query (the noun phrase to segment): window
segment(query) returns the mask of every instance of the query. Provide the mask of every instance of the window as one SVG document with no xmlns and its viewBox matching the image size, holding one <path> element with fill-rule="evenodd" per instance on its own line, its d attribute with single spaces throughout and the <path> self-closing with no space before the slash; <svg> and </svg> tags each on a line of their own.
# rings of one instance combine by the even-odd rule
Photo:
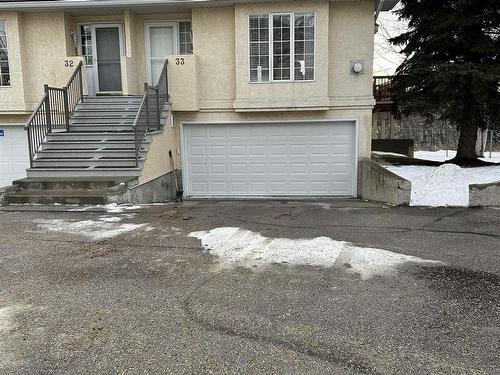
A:
<svg viewBox="0 0 500 375">
<path fill-rule="evenodd" d="M 81 25 L 80 28 L 81 40 L 82 56 L 84 56 L 85 60 L 87 66 L 92 66 L 93 64 L 92 38 L 92 34 L 91 25 Z"/>
<path fill-rule="evenodd" d="M 287 81 L 301 81 L 314 80 L 315 50 L 315 18 L 312 12 L 255 14 L 249 16 L 249 22 L 250 82 Z"/>
<path fill-rule="evenodd" d="M 10 74 L 8 56 L 7 46 L 6 25 L 5 21 L 0 21 L 0 86 L 10 86 Z"/>
<path fill-rule="evenodd" d="M 179 22 L 179 48 L 180 54 L 192 54 L 193 50 L 192 39 L 192 33 L 191 22 Z"/>
<path fill-rule="evenodd" d="M 294 67 L 295 71 L 294 74 L 295 80 L 314 80 L 314 15 L 311 13 L 299 13 L 295 14 L 294 31 Z"/>
<path fill-rule="evenodd" d="M 251 82 L 268 82 L 270 77 L 269 66 L 269 15 L 251 15 L 249 21 L 250 58 L 250 78 Z"/>
</svg>

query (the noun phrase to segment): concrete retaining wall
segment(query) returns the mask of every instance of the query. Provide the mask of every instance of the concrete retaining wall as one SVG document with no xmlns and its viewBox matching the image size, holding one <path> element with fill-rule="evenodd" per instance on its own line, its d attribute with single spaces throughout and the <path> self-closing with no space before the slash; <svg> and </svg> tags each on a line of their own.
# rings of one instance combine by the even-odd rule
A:
<svg viewBox="0 0 500 375">
<path fill-rule="evenodd" d="M 486 184 L 473 184 L 469 185 L 469 204 L 471 207 L 490 206 L 500 206 L 500 181 Z"/>
<path fill-rule="evenodd" d="M 409 205 L 411 193 L 411 182 L 389 171 L 370 159 L 360 159 L 360 195 L 363 200 L 387 203 L 393 205 Z"/>
<path fill-rule="evenodd" d="M 173 170 L 172 171 L 147 182 L 131 187 L 124 184 L 108 189 L 107 194 L 108 201 L 120 204 L 131 203 L 138 204 L 157 203 L 173 201 L 175 199 L 176 193 Z M 180 187 L 182 190 L 182 174 L 180 170 L 176 170 Z"/>
</svg>

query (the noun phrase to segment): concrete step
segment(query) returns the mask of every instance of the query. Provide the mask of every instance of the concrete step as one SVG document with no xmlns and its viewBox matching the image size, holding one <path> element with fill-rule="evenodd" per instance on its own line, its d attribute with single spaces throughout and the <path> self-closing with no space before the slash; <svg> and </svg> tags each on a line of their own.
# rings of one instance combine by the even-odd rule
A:
<svg viewBox="0 0 500 375">
<path fill-rule="evenodd" d="M 66 149 L 58 150 L 41 150 L 37 152 L 37 159 L 56 158 L 98 158 L 96 159 L 105 158 L 135 158 L 135 148 L 130 148 L 125 150 L 116 149 L 106 150 L 64 150 Z M 147 150 L 143 148 L 141 150 L 141 155 L 145 154 Z"/>
<path fill-rule="evenodd" d="M 143 96 L 91 96 L 93 97 L 88 96 L 83 98 L 83 103 L 88 104 L 98 103 L 122 104 L 127 103 L 134 104 L 141 103 Z"/>
<path fill-rule="evenodd" d="M 80 111 L 81 110 L 74 112 L 71 119 L 75 120 L 78 119 L 90 119 L 94 118 L 99 119 L 112 119 L 131 118 L 135 118 L 137 113 L 136 111 L 104 111 L 96 110 Z"/>
<path fill-rule="evenodd" d="M 89 118 L 91 117 L 86 118 L 82 117 L 78 118 L 72 117 L 70 120 L 70 126 L 73 125 L 133 125 L 135 117 L 131 117 L 109 118 L 97 117 Z"/>
<path fill-rule="evenodd" d="M 70 126 L 70 131 L 81 132 L 99 132 L 103 131 L 112 132 L 133 132 L 135 128 L 131 125 L 109 125 L 101 124 L 97 125 L 85 124 L 74 124 Z"/>
<path fill-rule="evenodd" d="M 77 105 L 74 113 L 77 112 L 94 111 L 105 112 L 110 111 L 108 112 L 123 111 L 136 111 L 140 108 L 140 103 L 85 103 L 81 103 Z"/>
<path fill-rule="evenodd" d="M 48 190 L 26 189 L 28 190 L 20 190 L 14 193 L 6 194 L 4 198 L 7 204 L 24 204 L 28 203 L 45 204 L 51 204 L 55 203 L 64 204 L 77 204 L 81 205 L 86 204 L 103 204 L 107 203 L 106 190 L 96 189 L 90 190 L 77 189 L 55 190 L 50 189 Z"/>
<path fill-rule="evenodd" d="M 18 185 L 20 189 L 27 190 L 66 190 L 70 189 L 89 190 L 105 190 L 118 184 L 131 182 L 135 178 L 127 177 L 120 178 L 116 177 L 111 179 L 102 177 L 100 178 L 95 177 L 95 178 L 89 180 L 87 177 L 73 178 L 56 177 L 52 178 L 34 178 L 26 178 L 14 181 L 13 184 Z"/>
<path fill-rule="evenodd" d="M 136 166 L 136 162 L 135 158 L 115 158 L 111 156 L 108 158 L 104 157 L 100 158 L 75 158 L 38 158 L 32 161 L 33 168 L 52 168 L 56 169 L 63 168 L 115 168 L 123 168 L 125 167 L 132 168 Z M 139 159 L 139 167 L 141 167 L 144 161 L 143 159 Z"/>
<path fill-rule="evenodd" d="M 96 178 L 107 178 L 111 179 L 115 178 L 138 177 L 141 172 L 141 168 L 116 168 L 111 168 L 31 168 L 27 169 L 27 178 L 85 178 L 89 179 Z"/>
<path fill-rule="evenodd" d="M 75 131 L 71 132 L 66 132 L 52 133 L 47 135 L 46 140 L 47 142 L 58 141 L 74 141 L 78 142 L 85 141 L 102 141 L 100 142 L 115 141 L 125 140 L 127 141 L 134 140 L 135 134 L 132 132 L 94 132 L 96 133 L 88 132 L 78 132 Z"/>
<path fill-rule="evenodd" d="M 106 141 L 94 140 L 89 141 L 74 141 L 70 142 L 66 141 L 58 141 L 44 142 L 42 145 L 42 150 L 89 150 L 89 151 L 93 150 L 97 151 L 106 150 L 135 150 L 135 140 L 110 140 Z M 143 148 L 147 149 L 149 148 L 150 140 L 148 139 L 143 142 Z"/>
</svg>

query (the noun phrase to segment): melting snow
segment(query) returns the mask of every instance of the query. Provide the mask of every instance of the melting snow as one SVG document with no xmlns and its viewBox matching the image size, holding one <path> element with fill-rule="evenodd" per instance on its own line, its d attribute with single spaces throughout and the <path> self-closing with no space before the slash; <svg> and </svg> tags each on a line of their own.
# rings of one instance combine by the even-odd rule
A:
<svg viewBox="0 0 500 375">
<path fill-rule="evenodd" d="M 60 232 L 81 235 L 96 240 L 100 240 L 114 237 L 118 235 L 132 231 L 144 225 L 145 224 L 135 224 L 127 223 L 119 224 L 120 218 L 112 217 L 102 217 L 98 220 L 68 221 L 60 219 L 45 220 L 41 219 L 35 221 L 40 229 L 56 232 Z"/>
<path fill-rule="evenodd" d="M 456 151 L 452 150 L 440 150 L 436 151 L 414 151 L 414 157 L 416 158 L 435 161 L 443 161 L 451 159 L 456 155 Z M 490 157 L 490 152 L 486 150 L 485 154 L 485 158 L 481 158 L 481 160 L 500 163 L 500 152 L 492 152 Z"/>
<path fill-rule="evenodd" d="M 445 164 L 438 167 L 422 166 L 387 166 L 386 168 L 392 172 L 412 182 L 410 206 L 469 206 L 469 184 L 482 184 L 500 181 L 500 166 L 494 166 L 470 168 L 462 168 L 453 164 Z"/>
<path fill-rule="evenodd" d="M 136 210 L 141 208 L 141 206 L 137 205 L 119 205 L 115 203 L 109 203 L 111 204 L 102 205 L 86 206 L 70 210 L 71 211 L 79 212 L 93 210 L 101 210 L 101 209 L 109 213 L 121 213 L 125 211 L 132 210 Z"/>
<path fill-rule="evenodd" d="M 421 259 L 417 257 L 396 253 L 381 249 L 357 247 L 347 242 L 334 240 L 328 237 L 319 237 L 308 239 L 270 238 L 251 231 L 234 227 L 222 227 L 207 231 L 192 232 L 188 236 L 200 239 L 203 245 L 212 255 L 217 256 L 218 268 L 223 269 L 229 269 L 241 266 L 247 268 L 264 268 L 274 263 L 284 263 L 292 265 L 304 265 L 319 266 L 327 268 L 337 266 L 358 274 L 364 279 L 379 275 L 389 275 L 395 272 L 398 266 L 408 262 L 419 263 L 441 263 L 436 261 Z"/>
</svg>

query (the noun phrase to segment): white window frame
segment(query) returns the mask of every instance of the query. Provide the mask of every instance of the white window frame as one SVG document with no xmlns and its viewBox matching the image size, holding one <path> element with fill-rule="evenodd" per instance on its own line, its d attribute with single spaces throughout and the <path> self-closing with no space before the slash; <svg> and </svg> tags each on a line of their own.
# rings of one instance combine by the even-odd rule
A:
<svg viewBox="0 0 500 375">
<path fill-rule="evenodd" d="M 180 54 L 180 45 L 179 24 L 182 22 L 191 22 L 191 34 L 192 32 L 192 19 L 181 19 L 173 21 L 157 21 L 145 22 L 144 26 L 145 44 L 146 75 L 148 83 L 151 83 L 151 69 L 150 30 L 151 27 L 160 26 L 172 26 L 174 30 L 174 55 Z M 192 36 L 193 50 L 194 54 L 194 39 Z"/>
<path fill-rule="evenodd" d="M 302 11 L 288 12 L 257 12 L 248 14 L 247 27 L 247 48 L 248 64 L 247 69 L 248 79 L 248 83 L 253 84 L 287 83 L 315 82 L 316 78 L 317 45 L 317 16 L 315 11 L 309 10 L 300 10 Z M 314 66 L 313 79 L 305 80 L 295 80 L 295 14 L 304 14 L 309 13 L 313 14 L 314 20 Z M 250 64 L 250 16 L 268 15 L 269 19 L 269 81 L 251 81 L 250 72 L 251 69 Z M 291 15 L 290 26 L 290 80 L 274 80 L 274 72 L 273 59 L 274 55 L 273 50 L 273 15 Z"/>
<path fill-rule="evenodd" d="M 152 84 L 151 68 L 151 59 L 150 32 L 150 28 L 153 27 L 169 26 L 173 27 L 173 39 L 174 47 L 173 45 L 174 54 L 179 54 L 179 25 L 177 20 L 176 22 L 170 21 L 154 21 L 152 22 L 147 22 L 144 24 L 145 42 L 145 51 L 146 69 L 146 73 L 147 81 Z"/>
<path fill-rule="evenodd" d="M 0 19 L 0 23 L 4 24 L 5 33 L 5 37 L 7 41 L 7 61 L 9 72 L 9 84 L 7 85 L 0 84 L 0 88 L 11 88 L 12 86 L 12 70 L 10 58 L 9 49 L 9 43 L 7 35 L 7 21 L 3 19 Z M 2 80 L 1 75 L 0 77 L 0 83 Z M 0 71 L 0 76 L 1 74 L 1 69 Z"/>
</svg>

